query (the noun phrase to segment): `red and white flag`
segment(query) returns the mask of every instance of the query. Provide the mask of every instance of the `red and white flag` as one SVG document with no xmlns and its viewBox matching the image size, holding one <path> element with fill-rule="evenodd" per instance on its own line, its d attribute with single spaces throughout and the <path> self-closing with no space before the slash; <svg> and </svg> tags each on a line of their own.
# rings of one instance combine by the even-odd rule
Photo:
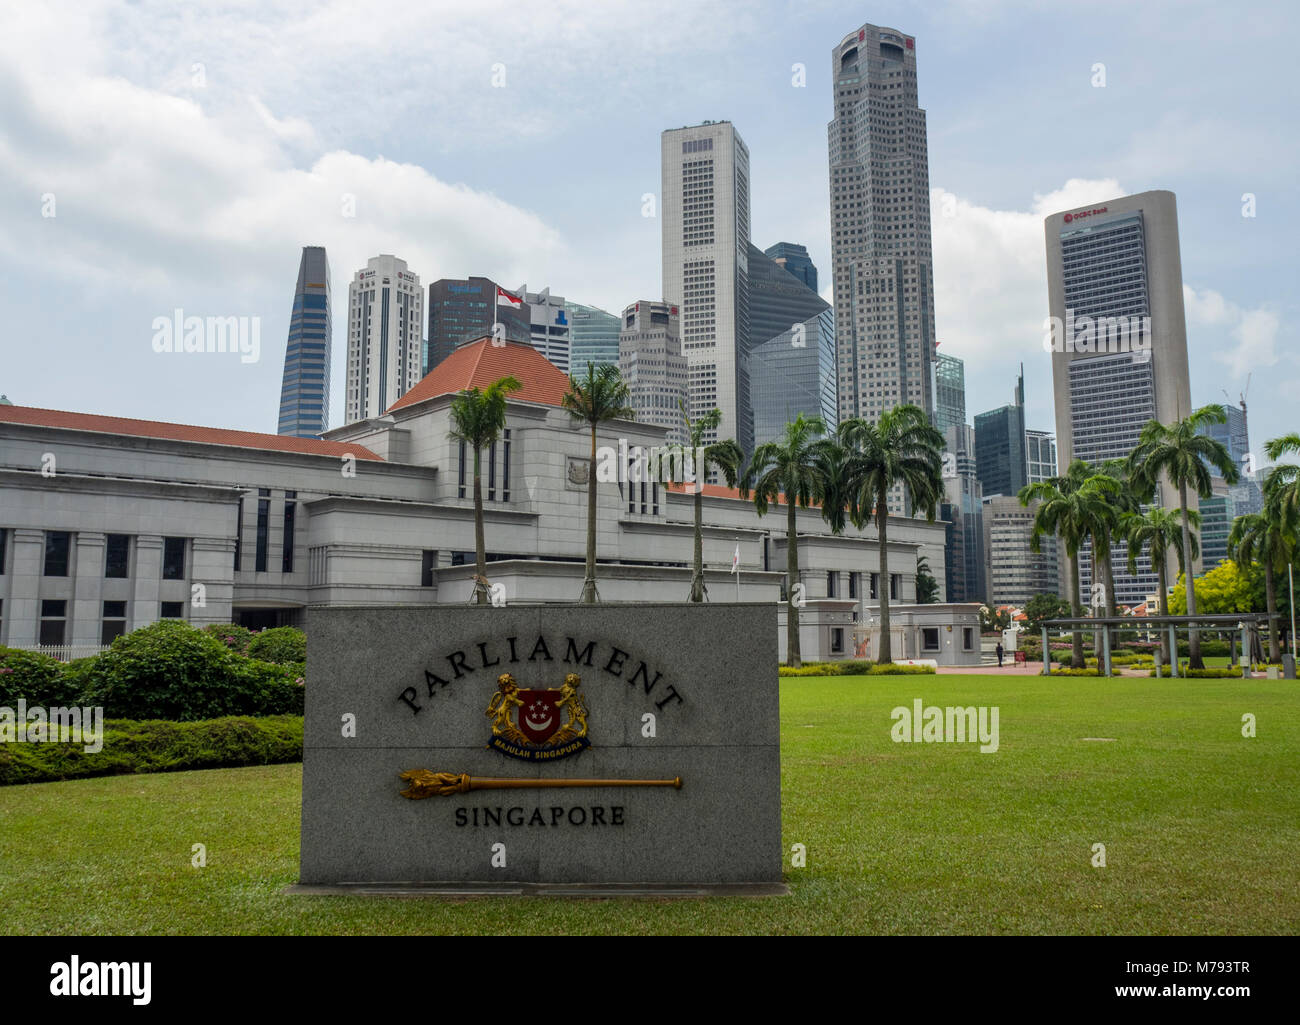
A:
<svg viewBox="0 0 1300 1025">
<path fill-rule="evenodd" d="M 733 556 L 731 571 L 734 574 L 738 572 L 740 561 L 740 553 L 739 546 L 737 543 Z"/>
<path fill-rule="evenodd" d="M 522 298 L 507 292 L 498 286 L 496 291 L 497 293 L 497 305 L 509 307 L 513 309 L 520 309 L 522 304 Z"/>
</svg>

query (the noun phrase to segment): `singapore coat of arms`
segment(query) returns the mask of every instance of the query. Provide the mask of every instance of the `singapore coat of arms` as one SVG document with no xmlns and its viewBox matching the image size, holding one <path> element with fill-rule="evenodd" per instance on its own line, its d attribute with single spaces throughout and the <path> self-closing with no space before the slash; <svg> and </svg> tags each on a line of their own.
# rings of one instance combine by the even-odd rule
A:
<svg viewBox="0 0 1300 1025">
<path fill-rule="evenodd" d="M 578 688 L 581 682 L 578 674 L 568 673 L 560 689 L 520 689 L 510 672 L 498 676 L 497 690 L 490 699 L 485 715 L 492 720 L 492 734 L 488 746 L 514 758 L 532 761 L 550 761 L 575 755 L 589 747 L 586 703 Z"/>
</svg>

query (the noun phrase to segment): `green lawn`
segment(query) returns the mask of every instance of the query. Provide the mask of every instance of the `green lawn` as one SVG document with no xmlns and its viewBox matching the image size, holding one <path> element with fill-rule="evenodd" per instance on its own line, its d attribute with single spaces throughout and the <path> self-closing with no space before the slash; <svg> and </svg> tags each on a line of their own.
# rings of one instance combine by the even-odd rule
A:
<svg viewBox="0 0 1300 1025">
<path fill-rule="evenodd" d="M 94 779 L 0 789 L 0 903 L 5 933 L 723 933 L 1297 933 L 1300 923 L 1300 697 L 1295 681 L 1068 679 L 1009 675 L 783 679 L 782 683 L 784 842 L 808 847 L 807 868 L 786 870 L 789 898 L 678 901 L 288 897 L 279 891 L 297 877 L 300 765 Z M 928 704 L 998 705 L 1001 750 L 981 755 L 974 745 L 892 743 L 889 712 L 920 697 Z M 207 844 L 208 867 L 191 868 L 191 844 Z M 1243 739 L 1240 716 L 1256 715 L 1258 736 Z M 1106 844 L 1107 868 L 1089 864 L 1095 842 Z"/>
</svg>

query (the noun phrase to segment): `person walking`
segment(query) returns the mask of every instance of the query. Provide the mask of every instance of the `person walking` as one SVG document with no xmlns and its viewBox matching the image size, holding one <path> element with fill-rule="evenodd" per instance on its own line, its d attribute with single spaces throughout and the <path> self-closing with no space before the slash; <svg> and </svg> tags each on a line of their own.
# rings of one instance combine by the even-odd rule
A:
<svg viewBox="0 0 1300 1025">
<path fill-rule="evenodd" d="M 998 666 L 1000 669 L 1003 665 L 1004 649 L 1000 640 L 996 646 L 996 653 L 998 662 Z"/>
</svg>

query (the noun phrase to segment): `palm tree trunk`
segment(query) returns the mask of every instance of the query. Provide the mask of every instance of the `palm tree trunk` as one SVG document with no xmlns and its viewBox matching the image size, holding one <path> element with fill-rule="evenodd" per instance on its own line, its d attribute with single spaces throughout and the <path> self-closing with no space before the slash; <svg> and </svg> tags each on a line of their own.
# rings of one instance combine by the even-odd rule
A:
<svg viewBox="0 0 1300 1025">
<path fill-rule="evenodd" d="M 476 566 L 476 577 L 474 585 L 475 602 L 480 605 L 486 604 L 488 600 L 488 592 L 485 584 L 486 568 L 483 506 L 482 497 L 480 449 L 476 446 L 474 450 L 473 485 L 475 524 Z"/>
<path fill-rule="evenodd" d="M 690 602 L 703 602 L 705 589 L 704 585 L 702 551 L 702 482 L 694 497 L 694 548 L 693 571 L 689 597 Z"/>
<path fill-rule="evenodd" d="M 1159 591 L 1158 606 L 1158 615 L 1163 616 L 1168 615 L 1167 583 L 1167 549 L 1162 551 L 1157 561 L 1157 570 Z M 1162 626 L 1157 631 L 1159 639 L 1159 657 L 1167 664 L 1171 665 L 1167 639 L 1167 630 Z"/>
<path fill-rule="evenodd" d="M 798 607 L 795 600 L 796 593 L 795 589 L 798 584 L 798 564 L 796 510 L 791 494 L 786 494 L 788 510 L 787 547 L 788 607 L 787 612 L 787 664 L 793 667 L 799 667 L 801 662 Z"/>
<path fill-rule="evenodd" d="M 592 422 L 588 483 L 587 510 L 587 543 L 585 576 L 580 603 L 585 604 L 595 604 L 597 599 L 596 586 L 596 445 L 596 424 Z"/>
<path fill-rule="evenodd" d="M 877 501 L 877 519 L 880 573 L 879 591 L 880 647 L 878 661 L 883 664 L 892 662 L 892 651 L 890 627 L 890 608 L 889 604 L 891 579 L 889 571 L 887 545 L 887 530 L 888 510 L 885 490 L 880 491 Z"/>
<path fill-rule="evenodd" d="M 1186 483 L 1180 484 L 1180 497 L 1182 541 L 1187 613 L 1189 617 L 1194 617 L 1196 613 L 1194 581 L 1194 567 L 1192 559 Z M 1204 669 L 1201 654 L 1198 634 L 1194 627 L 1189 627 L 1189 669 Z"/>
<path fill-rule="evenodd" d="M 1271 558 L 1265 557 L 1266 602 L 1269 619 L 1270 653 L 1270 662 L 1277 663 L 1281 661 L 1277 615 L 1277 600 L 1276 583 Z"/>
<path fill-rule="evenodd" d="M 1103 537 L 1105 585 L 1106 586 L 1105 609 L 1108 619 L 1117 617 L 1117 602 L 1115 589 L 1111 548 L 1109 534 Z M 1094 653 L 1098 661 L 1099 670 L 1102 669 L 1103 651 L 1098 651 Z M 1115 637 L 1110 626 L 1106 626 L 1102 629 L 1107 638 Z"/>
<path fill-rule="evenodd" d="M 1080 599 L 1080 570 L 1079 557 L 1077 551 L 1070 560 L 1071 578 L 1070 582 L 1071 594 L 1071 603 L 1074 618 L 1081 618 L 1083 611 Z M 1083 637 L 1082 630 L 1076 626 L 1072 633 L 1072 668 L 1083 668 L 1086 664 L 1083 652 Z"/>
</svg>

